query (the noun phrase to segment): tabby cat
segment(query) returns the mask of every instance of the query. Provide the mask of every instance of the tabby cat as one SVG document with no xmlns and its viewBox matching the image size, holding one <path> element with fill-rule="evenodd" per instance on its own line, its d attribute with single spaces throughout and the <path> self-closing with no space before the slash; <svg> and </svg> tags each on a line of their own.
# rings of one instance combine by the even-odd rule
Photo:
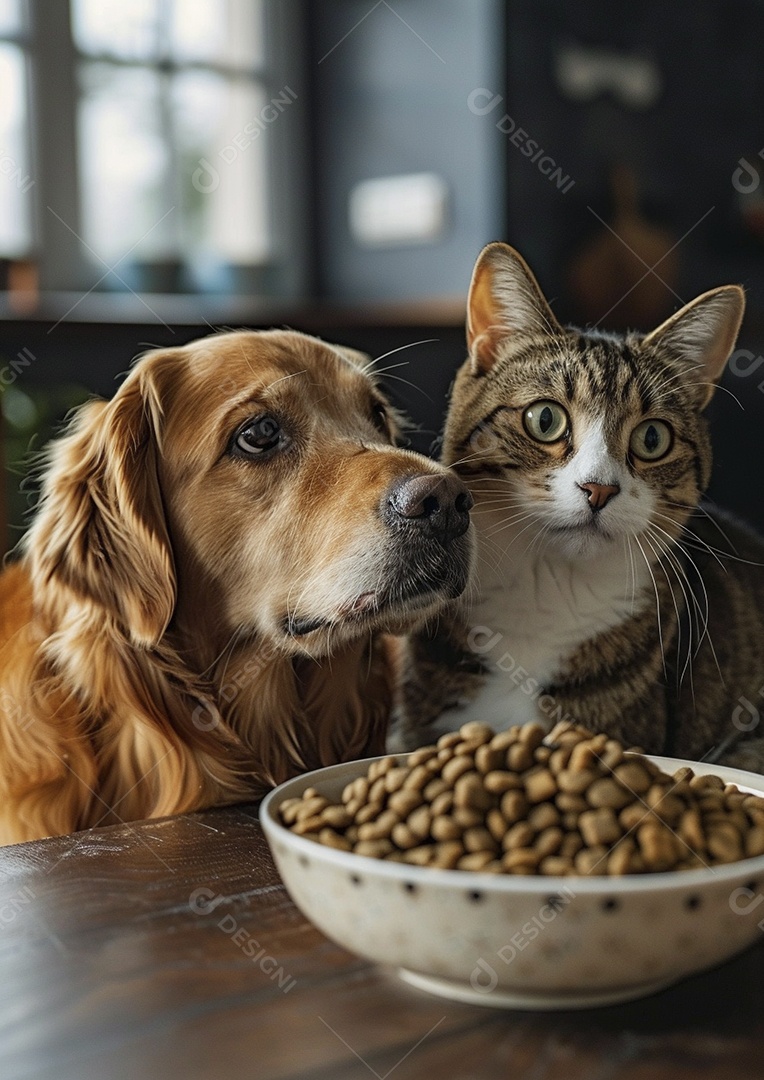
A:
<svg viewBox="0 0 764 1080">
<path fill-rule="evenodd" d="M 758 725 L 758 707 L 764 715 L 764 542 L 744 526 L 700 504 L 710 476 L 711 452 L 704 410 L 734 346 L 744 310 L 743 289 L 730 285 L 704 293 L 646 336 L 564 328 L 557 321 L 527 265 L 515 250 L 496 242 L 482 251 L 475 268 L 468 301 L 468 359 L 456 377 L 444 434 L 442 461 L 453 466 L 473 492 L 479 549 L 477 583 L 468 602 L 459 602 L 445 619 L 402 646 L 398 722 L 392 745 L 408 749 L 475 718 L 500 729 L 519 723 L 573 719 L 651 752 L 724 762 L 764 771 L 764 725 Z"/>
</svg>

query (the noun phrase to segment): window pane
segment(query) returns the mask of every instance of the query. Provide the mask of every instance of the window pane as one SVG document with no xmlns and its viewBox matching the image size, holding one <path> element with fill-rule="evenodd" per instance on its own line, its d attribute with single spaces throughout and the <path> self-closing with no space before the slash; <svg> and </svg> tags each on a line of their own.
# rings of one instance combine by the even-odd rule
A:
<svg viewBox="0 0 764 1080">
<path fill-rule="evenodd" d="M 169 137 L 164 129 L 160 103 L 160 79 L 156 72 L 142 68 L 123 68 L 104 63 L 81 64 L 81 96 L 78 115 L 82 222 L 86 242 L 110 264 L 128 253 L 131 260 L 157 260 L 172 256 L 176 249 L 175 231 L 177 214 L 167 189 Z M 113 278 L 105 284 L 119 286 Z M 124 277 L 125 263 L 120 271 Z"/>
<path fill-rule="evenodd" d="M 267 103 L 262 87 L 244 80 L 231 80 L 209 73 L 188 73 L 175 78 L 173 96 L 179 159 L 177 169 L 181 190 L 179 195 L 183 209 L 184 249 L 233 263 L 251 264 L 263 261 L 270 251 L 267 205 L 266 156 L 269 123 L 279 122 L 280 110 Z"/>
<path fill-rule="evenodd" d="M 263 0 L 172 0 L 172 11 L 170 31 L 171 51 L 174 59 L 180 62 L 191 61 L 203 61 L 214 62 L 251 71 L 261 66 L 263 61 Z"/>
<path fill-rule="evenodd" d="M 79 49 L 86 53 L 97 54 L 107 53 L 125 59 L 149 59 L 157 56 L 160 37 L 160 0 L 72 0 L 72 23 L 74 40 Z"/>
<path fill-rule="evenodd" d="M 29 164 L 25 134 L 27 122 L 25 62 L 22 50 L 11 45 L 0 43 L 0 255 L 15 256 L 28 253 L 31 246 L 31 234 L 30 191 L 34 183 L 29 174 Z"/>
<path fill-rule="evenodd" d="M 20 0 L 0 0 L 0 34 L 16 33 L 21 30 L 21 7 Z"/>
</svg>

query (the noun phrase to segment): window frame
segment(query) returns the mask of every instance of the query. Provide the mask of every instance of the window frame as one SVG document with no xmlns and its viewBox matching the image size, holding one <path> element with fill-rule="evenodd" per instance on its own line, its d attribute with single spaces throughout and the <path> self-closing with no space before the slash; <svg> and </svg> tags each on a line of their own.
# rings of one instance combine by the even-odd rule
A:
<svg viewBox="0 0 764 1080">
<path fill-rule="evenodd" d="M 26 0 L 27 31 L 20 43 L 26 49 L 29 92 L 30 145 L 33 247 L 30 255 L 38 260 L 41 294 L 92 292 L 100 297 L 112 297 L 124 309 L 125 291 L 93 287 L 105 270 L 87 251 L 80 239 L 82 233 L 77 152 L 78 65 L 82 59 L 99 60 L 98 55 L 80 53 L 73 40 L 70 0 Z M 271 249 L 271 259 L 252 267 L 247 295 L 253 298 L 295 299 L 307 291 L 307 200 L 301 197 L 307 182 L 304 57 L 305 49 L 299 0 L 264 0 L 266 48 L 263 66 L 250 76 L 264 87 L 269 100 L 288 86 L 295 96 L 289 107 L 290 123 L 275 123 L 268 128 L 267 178 Z M 232 77 L 237 66 L 192 61 L 170 65 L 173 70 L 214 70 Z M 171 295 L 213 300 L 216 294 L 199 291 Z M 133 66 L 133 62 L 103 55 L 108 62 Z M 163 71 L 166 65 L 151 65 Z"/>
<path fill-rule="evenodd" d="M 29 216 L 30 246 L 26 251 L 15 253 L 0 250 L 0 258 L 14 258 L 25 259 L 32 256 L 34 250 L 36 233 L 35 222 L 35 200 L 33 191 L 34 157 L 30 128 L 33 122 L 32 110 L 31 75 L 33 64 L 32 39 L 27 8 L 22 0 L 19 6 L 20 16 L 19 29 L 0 32 L 0 44 L 18 49 L 22 54 L 25 79 L 26 110 L 28 126 L 24 136 L 26 161 L 24 171 L 26 175 L 20 179 L 24 184 L 29 185 L 23 193 L 30 193 L 29 202 Z"/>
</svg>

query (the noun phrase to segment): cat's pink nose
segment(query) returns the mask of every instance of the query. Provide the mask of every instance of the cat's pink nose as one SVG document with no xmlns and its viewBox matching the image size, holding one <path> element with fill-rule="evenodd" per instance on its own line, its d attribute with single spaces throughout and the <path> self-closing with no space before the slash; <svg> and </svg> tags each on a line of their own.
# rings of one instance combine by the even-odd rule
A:
<svg viewBox="0 0 764 1080">
<path fill-rule="evenodd" d="M 587 483 L 578 485 L 586 494 L 589 505 L 592 512 L 596 512 L 604 508 L 611 499 L 620 492 L 620 485 L 606 485 L 595 483 Z"/>
</svg>

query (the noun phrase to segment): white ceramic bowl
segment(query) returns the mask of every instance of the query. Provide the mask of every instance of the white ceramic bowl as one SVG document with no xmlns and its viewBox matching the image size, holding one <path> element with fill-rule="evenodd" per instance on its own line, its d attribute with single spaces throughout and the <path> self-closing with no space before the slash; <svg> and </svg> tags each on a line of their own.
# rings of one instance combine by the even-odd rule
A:
<svg viewBox="0 0 764 1080">
<path fill-rule="evenodd" d="M 370 759 L 317 770 L 279 785 L 261 804 L 260 818 L 283 882 L 300 910 L 332 940 L 363 957 L 398 968 L 401 977 L 421 988 L 463 1001 L 514 1008 L 580 1008 L 619 1002 L 647 995 L 690 974 L 718 964 L 760 938 L 764 929 L 764 856 L 713 868 L 627 877 L 519 877 L 410 866 L 342 852 L 298 836 L 278 823 L 277 806 L 310 786 L 336 801 L 345 785 L 368 770 Z M 764 775 L 670 758 L 651 758 L 668 773 L 688 764 L 698 774 L 713 772 L 749 792 L 764 796 Z"/>
</svg>

